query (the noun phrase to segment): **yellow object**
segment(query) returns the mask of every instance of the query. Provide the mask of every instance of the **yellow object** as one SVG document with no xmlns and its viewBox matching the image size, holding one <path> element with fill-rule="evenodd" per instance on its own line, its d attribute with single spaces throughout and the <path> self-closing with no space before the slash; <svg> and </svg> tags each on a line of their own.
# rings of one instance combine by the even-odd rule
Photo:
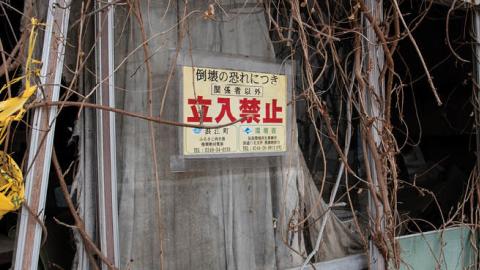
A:
<svg viewBox="0 0 480 270">
<path fill-rule="evenodd" d="M 32 71 L 32 64 L 40 63 L 32 58 L 35 45 L 37 34 L 36 29 L 39 24 L 38 20 L 32 17 L 31 24 L 32 22 L 32 27 L 29 39 L 27 59 L 25 65 L 26 66 L 25 75 L 13 79 L 7 84 L 0 89 L 0 93 L 1 93 L 10 86 L 25 79 L 25 88 L 20 96 L 9 98 L 0 102 L 0 145 L 4 142 L 8 130 L 13 120 L 14 121 L 18 121 L 22 119 L 25 112 L 24 105 L 36 91 L 37 87 L 35 84 L 31 85 L 31 75 L 38 72 L 38 68 Z"/>
<path fill-rule="evenodd" d="M 27 59 L 25 65 L 25 75 L 15 78 L 10 81 L 0 89 L 0 94 L 11 85 L 25 80 L 25 88 L 21 94 L 16 97 L 12 97 L 0 102 L 0 145 L 4 142 L 8 131 L 12 122 L 21 120 L 25 112 L 24 105 L 32 96 L 37 90 L 37 86 L 31 83 L 31 76 L 39 73 L 38 67 L 32 69 L 32 65 L 40 63 L 39 61 L 33 59 L 33 53 L 37 36 L 37 28 L 40 24 L 36 18 L 31 19 L 32 26 L 29 38 Z M 7 213 L 18 209 L 24 200 L 24 189 L 23 176 L 19 167 L 11 157 L 6 153 L 0 150 L 0 220 Z"/>
<path fill-rule="evenodd" d="M 23 177 L 22 173 L 20 169 L 13 159 L 9 155 L 2 151 L 0 151 L 0 220 L 6 213 L 17 210 L 21 205 L 24 199 L 24 190 Z"/>
</svg>

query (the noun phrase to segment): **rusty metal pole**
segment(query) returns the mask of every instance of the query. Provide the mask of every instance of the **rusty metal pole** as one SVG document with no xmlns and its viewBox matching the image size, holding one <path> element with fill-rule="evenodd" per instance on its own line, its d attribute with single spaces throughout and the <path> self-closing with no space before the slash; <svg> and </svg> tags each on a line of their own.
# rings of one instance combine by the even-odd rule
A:
<svg viewBox="0 0 480 270">
<path fill-rule="evenodd" d="M 99 110 L 96 115 L 97 127 L 97 140 L 98 176 L 99 191 L 98 193 L 99 225 L 101 252 L 117 267 L 119 267 L 118 218 L 117 191 L 116 141 L 115 120 L 115 113 L 103 110 Z M 96 103 L 102 105 L 115 108 L 114 66 L 114 7 L 113 0 L 97 0 L 97 8 L 99 11 L 96 16 L 96 73 L 98 88 L 96 94 Z M 106 269 L 106 265 L 104 263 L 101 268 Z"/>
<path fill-rule="evenodd" d="M 51 160 L 57 112 L 56 107 L 35 108 L 29 147 L 27 170 L 25 180 L 26 186 L 25 199 L 30 208 L 39 220 L 43 220 Z M 63 63 L 70 11 L 70 0 L 50 0 L 48 6 L 47 17 L 45 29 L 42 56 L 42 67 L 40 75 L 41 86 L 43 91 L 37 91 L 37 98 L 46 101 L 58 101 Z M 40 225 L 24 206 L 19 217 L 18 232 L 16 243 L 13 270 L 37 269 L 42 237 L 42 229 Z"/>
</svg>

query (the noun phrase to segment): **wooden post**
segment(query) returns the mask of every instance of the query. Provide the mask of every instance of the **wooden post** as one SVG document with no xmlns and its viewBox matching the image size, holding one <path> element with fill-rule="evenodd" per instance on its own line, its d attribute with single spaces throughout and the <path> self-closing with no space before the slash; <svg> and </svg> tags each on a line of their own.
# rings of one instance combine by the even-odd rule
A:
<svg viewBox="0 0 480 270">
<path fill-rule="evenodd" d="M 46 107 L 35 109 L 29 148 L 28 164 L 25 180 L 26 185 L 25 198 L 26 202 L 38 219 L 43 220 L 51 160 L 55 127 L 55 120 L 57 116 L 57 107 Z M 68 26 L 70 7 L 70 0 L 49 0 L 42 55 L 42 67 L 40 77 L 42 91 L 37 91 L 37 98 L 46 101 L 57 101 L 59 94 Z M 37 269 L 42 235 L 42 228 L 26 208 L 22 207 L 18 229 L 13 270 Z"/>
<path fill-rule="evenodd" d="M 378 39 L 373 27 L 368 20 L 364 17 L 366 42 L 364 39 L 364 47 L 366 51 L 366 61 L 365 66 L 368 70 L 368 82 L 375 94 L 373 95 L 367 89 L 365 102 L 367 105 L 368 114 L 375 119 L 372 130 L 372 135 L 377 145 L 379 145 L 381 141 L 378 131 L 382 129 L 382 119 L 384 119 L 383 111 L 376 99 L 377 96 L 379 100 L 384 100 L 385 96 L 384 91 L 384 83 L 380 79 L 380 74 L 384 64 L 384 52 L 381 45 L 378 43 Z M 371 239 L 369 242 L 369 253 L 370 257 L 369 264 L 369 269 L 376 270 L 382 270 L 386 269 L 386 263 L 382 255 Z M 383 19 L 383 0 L 365 0 L 366 5 L 376 22 L 380 23 Z M 370 162 L 372 179 L 375 185 L 378 186 L 377 172 L 371 152 L 369 150 L 366 154 Z M 383 223 L 383 212 L 377 213 L 374 203 L 369 194 L 368 206 L 369 204 L 369 212 L 373 215 L 380 215 Z"/>
</svg>

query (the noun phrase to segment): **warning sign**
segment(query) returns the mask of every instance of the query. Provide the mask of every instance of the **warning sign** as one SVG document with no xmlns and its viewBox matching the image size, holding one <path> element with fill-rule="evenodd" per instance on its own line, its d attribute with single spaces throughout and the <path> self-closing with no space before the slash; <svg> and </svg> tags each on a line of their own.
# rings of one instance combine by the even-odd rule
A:
<svg viewBox="0 0 480 270">
<path fill-rule="evenodd" d="M 287 79 L 286 75 L 199 67 L 185 67 L 183 69 L 183 122 L 191 124 L 201 124 L 207 126 L 213 126 L 237 122 L 225 127 L 215 129 L 183 128 L 183 152 L 184 156 L 247 153 L 270 153 L 286 151 L 287 96 Z"/>
</svg>

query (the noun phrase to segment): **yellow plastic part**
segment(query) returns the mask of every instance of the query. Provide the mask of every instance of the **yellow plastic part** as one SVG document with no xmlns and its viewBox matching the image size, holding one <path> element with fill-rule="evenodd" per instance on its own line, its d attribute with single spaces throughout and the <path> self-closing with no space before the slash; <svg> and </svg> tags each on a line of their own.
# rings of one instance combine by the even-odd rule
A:
<svg viewBox="0 0 480 270">
<path fill-rule="evenodd" d="M 23 177 L 22 172 L 19 167 L 13 159 L 9 155 L 2 151 L 0 151 L 0 219 L 2 219 L 5 214 L 9 212 L 17 210 L 21 205 L 24 200 L 24 188 Z"/>
<path fill-rule="evenodd" d="M 25 65 L 25 75 L 12 79 L 0 89 L 0 94 L 10 86 L 25 79 L 25 88 L 19 96 L 8 98 L 0 103 L 0 145 L 3 144 L 10 126 L 13 121 L 20 121 L 25 113 L 24 105 L 28 102 L 37 89 L 36 84 L 32 84 L 31 77 L 39 74 L 39 68 L 32 68 L 32 65 L 41 63 L 33 58 L 33 53 L 37 36 L 37 27 L 41 25 L 36 18 L 32 18 L 31 21 L 32 26 L 29 38 L 27 59 Z M 24 185 L 22 172 L 11 156 L 0 150 L 0 220 L 7 213 L 18 209 L 24 200 Z"/>
<path fill-rule="evenodd" d="M 29 38 L 28 48 L 28 52 L 25 67 L 26 65 L 25 75 L 15 78 L 10 81 L 0 89 L 0 94 L 10 86 L 25 79 L 25 89 L 19 96 L 10 98 L 0 102 L 0 144 L 2 144 L 6 137 L 7 131 L 13 121 L 18 121 L 22 119 L 25 112 L 24 107 L 25 103 L 30 99 L 32 95 L 36 92 L 37 86 L 31 83 L 31 76 L 34 74 L 39 72 L 37 68 L 32 71 L 32 64 L 40 63 L 32 58 L 37 36 L 36 29 L 40 24 L 36 18 L 31 18 L 32 27 Z"/>
</svg>

